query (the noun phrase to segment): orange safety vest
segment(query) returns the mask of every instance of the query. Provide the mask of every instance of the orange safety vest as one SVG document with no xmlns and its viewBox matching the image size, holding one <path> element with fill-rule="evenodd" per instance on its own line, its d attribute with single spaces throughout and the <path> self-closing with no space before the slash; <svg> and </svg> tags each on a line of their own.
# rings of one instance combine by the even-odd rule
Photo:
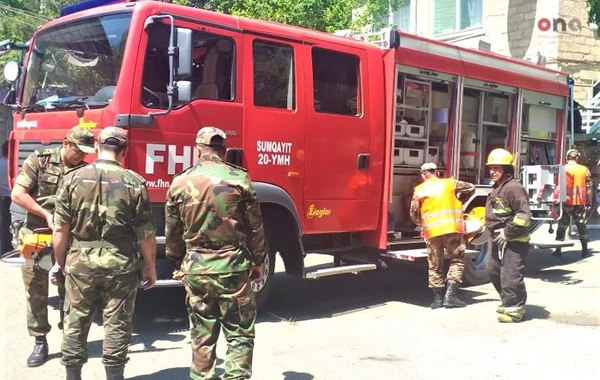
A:
<svg viewBox="0 0 600 380">
<path fill-rule="evenodd" d="M 567 190 L 565 205 L 587 205 L 587 168 L 582 165 L 574 163 L 567 163 L 566 168 L 566 192 Z"/>
<path fill-rule="evenodd" d="M 415 188 L 416 193 L 421 205 L 421 214 L 423 233 L 426 240 L 435 237 L 452 233 L 464 233 L 464 229 L 462 203 L 456 198 L 454 180 L 450 178 L 430 178 Z"/>
</svg>

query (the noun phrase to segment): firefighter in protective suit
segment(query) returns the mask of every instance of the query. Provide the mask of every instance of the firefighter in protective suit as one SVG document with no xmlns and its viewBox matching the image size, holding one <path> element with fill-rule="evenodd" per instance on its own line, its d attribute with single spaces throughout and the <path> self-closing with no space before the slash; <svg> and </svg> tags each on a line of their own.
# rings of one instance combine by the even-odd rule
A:
<svg viewBox="0 0 600 380">
<path fill-rule="evenodd" d="M 580 154 L 578 150 L 574 149 L 569 149 L 566 154 L 566 199 L 562 206 L 563 212 L 557 226 L 556 237 L 556 241 L 564 241 L 567 229 L 570 225 L 573 217 L 578 230 L 579 238 L 582 246 L 581 257 L 589 257 L 588 244 L 589 238 L 586 224 L 587 222 L 587 216 L 592 207 L 592 195 L 593 183 L 590 171 L 587 167 L 579 164 L 578 161 Z M 552 254 L 556 256 L 562 256 L 561 248 L 557 248 Z"/>
<path fill-rule="evenodd" d="M 490 177 L 494 183 L 486 202 L 486 208 L 485 223 L 492 236 L 492 253 L 489 257 L 487 266 L 492 283 L 499 294 L 503 304 L 497 308 L 498 321 L 508 323 L 522 321 L 525 315 L 525 306 L 527 295 L 524 279 L 525 261 L 529 248 L 531 213 L 529 206 L 529 200 L 525 189 L 521 183 L 514 178 L 514 166 L 512 154 L 504 149 L 494 149 L 489 155 L 486 165 L 489 170 Z"/>
</svg>

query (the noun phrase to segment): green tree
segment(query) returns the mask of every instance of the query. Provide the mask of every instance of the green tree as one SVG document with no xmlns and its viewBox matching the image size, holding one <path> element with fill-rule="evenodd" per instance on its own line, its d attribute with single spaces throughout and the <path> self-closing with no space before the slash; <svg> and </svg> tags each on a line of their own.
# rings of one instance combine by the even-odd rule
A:
<svg viewBox="0 0 600 380">
<path fill-rule="evenodd" d="M 386 26 L 389 12 L 397 9 L 403 4 L 403 0 L 172 0 L 173 3 L 181 4 L 234 15 L 300 26 L 322 31 L 330 32 L 343 29 L 352 29 L 356 31 L 370 24 L 375 29 Z M 354 11 L 362 9 L 354 18 L 352 16 Z"/>
<path fill-rule="evenodd" d="M 82 0 L 0 0 L 0 40 L 10 39 L 14 42 L 20 43 L 28 41 L 38 27 L 58 16 L 61 8 L 78 2 Z M 13 51 L 6 54 L 0 55 L 0 70 L 4 67 L 5 63 L 11 60 L 17 60 L 19 57 L 19 52 Z M 2 76 L 0 79 L 0 88 L 6 88 L 8 85 Z"/>
<path fill-rule="evenodd" d="M 589 9 L 588 18 L 588 22 L 597 24 L 600 23 L 600 0 L 587 0 L 587 4 Z M 600 36 L 600 27 L 597 31 L 598 36 Z"/>
</svg>

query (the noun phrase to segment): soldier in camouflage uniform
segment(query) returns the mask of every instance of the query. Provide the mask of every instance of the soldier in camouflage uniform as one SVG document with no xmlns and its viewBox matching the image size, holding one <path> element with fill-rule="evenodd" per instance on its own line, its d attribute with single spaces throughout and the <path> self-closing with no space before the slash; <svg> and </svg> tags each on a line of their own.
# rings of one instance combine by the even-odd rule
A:
<svg viewBox="0 0 600 380">
<path fill-rule="evenodd" d="M 190 373 L 191 379 L 220 379 L 215 371 L 216 345 L 222 326 L 228 343 L 223 379 L 247 379 L 251 377 L 256 313 L 255 295 L 250 286 L 250 279 L 262 277 L 262 266 L 266 255 L 263 225 L 258 200 L 250 178 L 244 170 L 223 161 L 226 139 L 224 132 L 214 127 L 206 127 L 199 130 L 196 139 L 196 146 L 199 156 L 198 163 L 175 177 L 166 195 L 166 256 L 174 261 L 179 274 L 173 277 L 183 280 L 187 294 L 186 300 L 191 326 L 193 360 Z"/>
<path fill-rule="evenodd" d="M 87 338 L 94 310 L 99 306 L 103 309 L 103 317 L 105 334 L 102 359 L 108 380 L 122 380 L 132 334 L 132 319 L 140 276 L 136 241 L 144 259 L 145 266 L 142 274 L 144 289 L 152 288 L 156 281 L 155 261 L 156 251 L 155 229 L 145 179 L 135 172 L 124 168 L 119 164 L 126 152 L 128 141 L 126 132 L 119 128 L 107 127 L 99 134 L 97 146 L 98 159 L 91 164 L 67 174 L 56 197 L 53 242 L 57 263 L 66 276 L 65 322 L 61 361 L 66 366 L 67 380 L 81 380 L 81 366 L 87 362 Z"/>
<path fill-rule="evenodd" d="M 567 162 L 566 167 L 566 174 L 567 178 L 566 189 L 567 193 L 566 200 L 562 205 L 563 212 L 561 217 L 558 222 L 558 226 L 556 232 L 556 241 L 564 241 L 567 229 L 571 224 L 573 218 L 577 227 L 580 241 L 582 245 L 581 257 L 589 257 L 590 253 L 587 246 L 589 239 L 587 227 L 588 212 L 592 209 L 592 201 L 593 183 L 591 174 L 588 168 L 578 163 L 580 155 L 579 151 L 575 149 L 570 149 L 566 155 Z M 562 254 L 561 248 L 557 248 L 552 254 L 560 257 Z"/>
<path fill-rule="evenodd" d="M 20 169 L 11 194 L 11 200 L 26 211 L 26 218 L 18 234 L 18 239 L 21 240 L 25 234 L 30 234 L 35 229 L 48 227 L 52 228 L 52 212 L 54 208 L 54 198 L 60 182 L 66 171 L 85 165 L 86 154 L 94 152 L 94 136 L 89 130 L 79 127 L 73 127 L 67 134 L 61 146 L 54 148 L 37 150 L 26 159 Z M 33 263 L 26 263 L 22 268 L 22 276 L 27 298 L 27 323 L 29 335 L 35 337 L 35 343 L 33 351 L 27 360 L 27 366 L 36 367 L 44 364 L 48 356 L 48 348 L 46 335 L 51 329 L 48 319 L 48 309 L 49 275 L 47 271 L 39 268 L 34 268 Z M 62 314 L 62 300 L 64 300 L 64 283 L 58 282 L 58 288 L 60 301 L 59 306 Z"/>
<path fill-rule="evenodd" d="M 424 163 L 421 168 L 421 173 L 424 183 L 416 187 L 411 203 L 410 210 L 410 217 L 416 225 L 423 226 L 423 232 L 427 248 L 429 272 L 429 286 L 432 290 L 434 297 L 434 302 L 430 305 L 432 309 L 440 308 L 464 307 L 467 305 L 457 297 L 457 290 L 462 281 L 464 266 L 464 253 L 466 249 L 464 241 L 464 228 L 462 206 L 460 198 L 467 199 L 473 195 L 475 188 L 474 184 L 451 179 L 439 179 L 436 174 L 437 166 L 433 163 Z M 444 269 L 444 253 L 445 249 L 451 256 L 451 262 L 446 279 Z M 447 288 L 444 296 L 444 288 L 447 281 Z"/>
</svg>

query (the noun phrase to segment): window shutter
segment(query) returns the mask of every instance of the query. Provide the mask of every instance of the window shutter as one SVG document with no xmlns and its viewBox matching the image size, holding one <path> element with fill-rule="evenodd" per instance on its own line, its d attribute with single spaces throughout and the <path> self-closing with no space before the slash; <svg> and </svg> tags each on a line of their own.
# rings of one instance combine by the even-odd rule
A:
<svg viewBox="0 0 600 380">
<path fill-rule="evenodd" d="M 456 4 L 457 0 L 434 0 L 434 34 L 438 35 L 439 34 L 449 33 L 456 30 Z"/>
</svg>

